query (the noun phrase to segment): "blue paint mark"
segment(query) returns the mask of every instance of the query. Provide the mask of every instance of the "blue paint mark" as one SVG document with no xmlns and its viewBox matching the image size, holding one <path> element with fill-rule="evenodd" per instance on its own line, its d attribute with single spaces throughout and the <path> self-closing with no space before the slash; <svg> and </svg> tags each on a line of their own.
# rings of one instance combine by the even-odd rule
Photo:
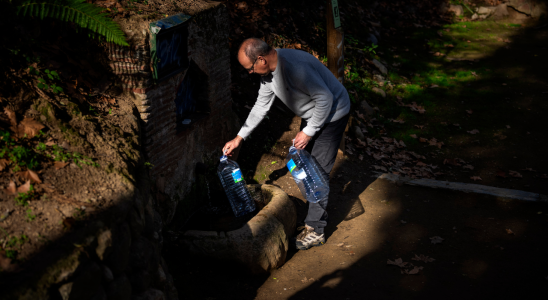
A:
<svg viewBox="0 0 548 300">
<path fill-rule="evenodd" d="M 154 22 L 150 23 L 151 37 L 151 42 L 153 46 L 151 52 L 155 64 L 154 69 L 154 78 L 159 82 L 169 78 L 174 75 L 184 70 L 188 67 L 188 21 L 191 17 L 183 14 L 179 14 Z"/>
</svg>

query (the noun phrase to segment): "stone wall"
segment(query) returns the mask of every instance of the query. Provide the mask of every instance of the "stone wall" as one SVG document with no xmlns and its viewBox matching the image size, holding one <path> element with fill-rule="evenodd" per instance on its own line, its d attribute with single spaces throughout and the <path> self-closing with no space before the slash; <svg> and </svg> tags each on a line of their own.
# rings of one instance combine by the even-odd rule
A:
<svg viewBox="0 0 548 300">
<path fill-rule="evenodd" d="M 228 44 L 229 16 L 225 6 L 218 3 L 204 3 L 199 11 L 191 12 L 191 17 L 188 23 L 188 59 L 191 65 L 206 77 L 200 80 L 200 88 L 206 90 L 202 101 L 207 101 L 208 113 L 198 119 L 192 121 L 181 130 L 177 123 L 175 100 L 178 88 L 190 71 L 186 69 L 173 75 L 168 79 L 155 84 L 152 75 L 154 66 L 151 60 L 149 20 L 143 20 L 139 15 L 119 21 L 133 44 L 131 48 L 111 46 L 108 50 L 113 70 L 118 76 L 118 84 L 126 90 L 125 97 L 132 99 L 140 113 L 143 129 L 145 153 L 148 162 L 152 165 L 151 177 L 155 184 L 163 218 L 168 224 L 172 220 L 178 204 L 185 205 L 190 211 L 196 204 L 186 197 L 195 178 L 194 170 L 197 162 L 213 161 L 220 157 L 222 145 L 236 135 L 239 125 L 236 117 L 231 108 L 231 97 L 230 56 Z"/>
</svg>

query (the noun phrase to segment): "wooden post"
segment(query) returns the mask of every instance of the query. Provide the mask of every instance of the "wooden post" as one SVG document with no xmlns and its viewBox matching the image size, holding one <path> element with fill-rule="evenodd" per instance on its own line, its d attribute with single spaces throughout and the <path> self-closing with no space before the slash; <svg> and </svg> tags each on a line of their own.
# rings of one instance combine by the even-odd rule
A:
<svg viewBox="0 0 548 300">
<path fill-rule="evenodd" d="M 327 0 L 326 22 L 327 28 L 327 53 L 328 67 L 330 70 L 339 81 L 344 84 L 344 37 L 342 27 L 335 28 L 335 26 L 340 24 L 339 9 L 337 4 L 334 11 L 332 3 L 338 4 L 336 0 Z"/>
</svg>

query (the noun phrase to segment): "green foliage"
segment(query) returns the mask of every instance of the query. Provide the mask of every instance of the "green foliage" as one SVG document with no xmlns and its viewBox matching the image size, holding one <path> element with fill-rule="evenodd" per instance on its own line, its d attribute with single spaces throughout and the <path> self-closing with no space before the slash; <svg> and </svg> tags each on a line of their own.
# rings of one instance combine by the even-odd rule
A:
<svg viewBox="0 0 548 300">
<path fill-rule="evenodd" d="M 375 55 L 376 55 L 375 49 L 379 46 L 372 43 L 371 46 L 365 46 L 363 49 L 363 51 L 367 53 L 371 53 Z"/>
<path fill-rule="evenodd" d="M 22 206 L 28 206 L 28 200 L 32 199 L 34 196 L 34 190 L 33 185 L 30 185 L 30 188 L 28 192 L 26 193 L 20 193 L 16 196 L 15 200 L 17 205 Z"/>
<path fill-rule="evenodd" d="M 43 17 L 49 17 L 66 22 L 73 22 L 83 28 L 86 28 L 95 33 L 105 37 L 106 41 L 125 46 L 129 45 L 127 42 L 124 34 L 117 23 L 116 23 L 105 14 L 100 12 L 104 9 L 89 3 L 85 3 L 85 0 L 27 0 L 17 7 L 17 15 L 45 18 Z"/>
<path fill-rule="evenodd" d="M 46 89 L 51 89 L 52 92 L 56 94 L 64 91 L 63 89 L 55 84 L 55 82 L 60 80 L 60 78 L 57 72 L 55 71 L 51 71 L 47 69 L 44 71 L 48 80 L 47 80 L 43 78 L 38 78 L 39 82 L 37 86 L 38 88 L 48 90 Z M 38 70 L 34 69 L 34 71 L 39 72 Z M 48 84 L 49 81 L 49 86 Z"/>
<path fill-rule="evenodd" d="M 38 159 L 35 152 L 23 146 L 15 146 L 15 142 L 10 136 L 9 132 L 0 131 L 0 143 L 3 147 L 0 151 L 0 158 L 5 158 L 15 164 L 13 171 L 19 171 L 21 167 L 25 166 L 30 169 L 35 169 L 38 165 Z"/>
<path fill-rule="evenodd" d="M 0 250 L 5 250 L 6 256 L 6 257 L 10 259 L 15 260 L 17 259 L 18 251 L 15 249 L 20 249 L 22 245 L 26 243 L 29 239 L 25 234 L 20 235 L 19 237 L 15 236 L 8 237 L 5 239 L 0 239 L 0 245 L 3 245 L 3 247 L 0 247 Z"/>
<path fill-rule="evenodd" d="M 81 168 L 81 163 L 84 164 L 96 167 L 99 167 L 99 164 L 95 162 L 90 158 L 77 152 L 67 152 L 62 148 L 56 145 L 52 145 L 52 154 L 48 155 L 56 161 L 66 162 L 71 159 L 77 166 Z"/>
<path fill-rule="evenodd" d="M 29 208 L 26 212 L 27 213 L 26 218 L 27 218 L 27 222 L 33 222 L 31 221 L 35 220 L 36 217 L 37 216 L 32 213 L 32 209 Z"/>
</svg>

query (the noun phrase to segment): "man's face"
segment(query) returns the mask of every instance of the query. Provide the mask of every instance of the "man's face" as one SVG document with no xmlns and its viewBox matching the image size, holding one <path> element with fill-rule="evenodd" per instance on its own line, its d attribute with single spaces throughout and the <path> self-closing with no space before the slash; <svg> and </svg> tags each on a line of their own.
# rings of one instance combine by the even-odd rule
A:
<svg viewBox="0 0 548 300">
<path fill-rule="evenodd" d="M 270 71 L 268 63 L 264 57 L 263 56 L 259 56 L 256 61 L 252 61 L 247 57 L 243 51 L 239 51 L 238 58 L 239 61 L 243 68 L 250 74 L 257 74 L 261 76 L 265 76 L 271 73 L 270 72 Z"/>
</svg>

